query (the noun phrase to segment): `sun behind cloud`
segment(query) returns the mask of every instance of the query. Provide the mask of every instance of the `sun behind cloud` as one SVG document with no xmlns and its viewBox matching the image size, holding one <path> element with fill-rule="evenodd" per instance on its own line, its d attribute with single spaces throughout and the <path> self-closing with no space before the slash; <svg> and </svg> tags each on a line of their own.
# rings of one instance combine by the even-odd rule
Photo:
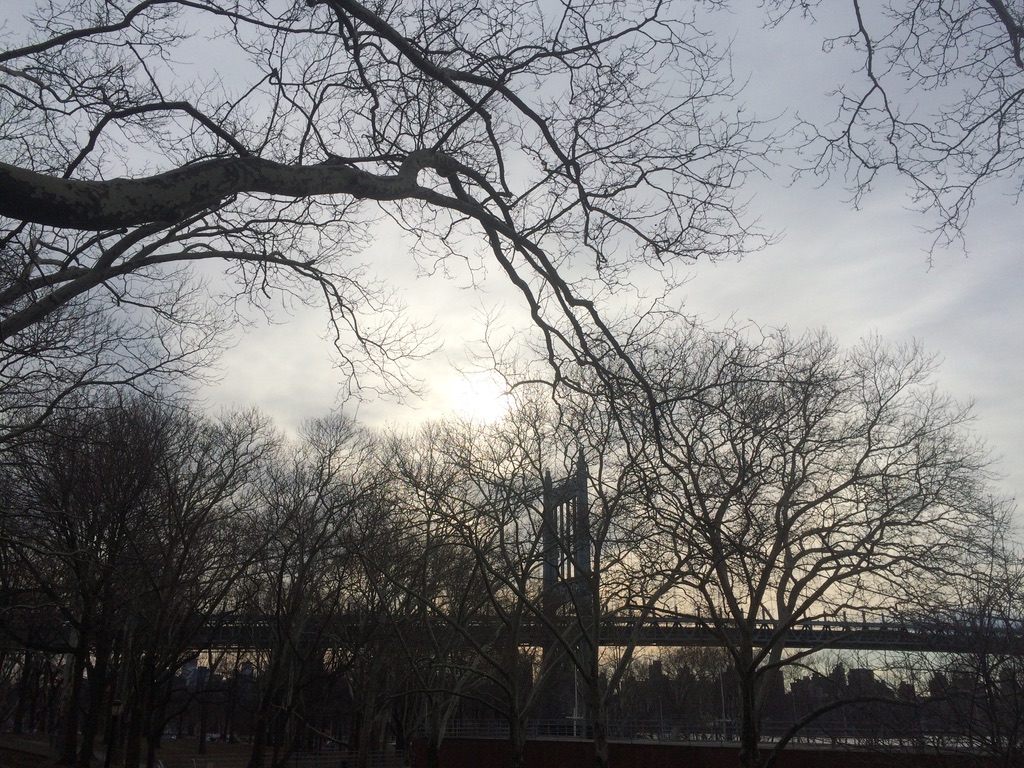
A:
<svg viewBox="0 0 1024 768">
<path fill-rule="evenodd" d="M 449 389 L 450 408 L 461 416 L 477 422 L 492 423 L 501 419 L 510 409 L 510 400 L 505 386 L 499 377 L 491 372 L 481 371 L 456 376 L 451 382 Z"/>
</svg>

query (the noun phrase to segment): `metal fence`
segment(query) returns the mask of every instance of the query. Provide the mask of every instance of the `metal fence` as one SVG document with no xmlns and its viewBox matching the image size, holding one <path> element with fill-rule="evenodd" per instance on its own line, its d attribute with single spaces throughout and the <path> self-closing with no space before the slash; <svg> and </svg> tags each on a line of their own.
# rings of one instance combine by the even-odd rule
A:
<svg viewBox="0 0 1024 768">
<path fill-rule="evenodd" d="M 296 754 L 292 756 L 287 764 L 287 768 L 356 768 L 360 765 L 357 753 L 343 751 L 333 752 L 314 754 Z M 369 753 L 364 768 L 405 768 L 407 764 L 402 753 L 391 751 L 375 751 Z"/>
<path fill-rule="evenodd" d="M 612 719 L 606 724 L 608 739 L 616 741 L 681 743 L 736 743 L 739 738 L 739 723 L 732 718 L 714 720 L 680 719 Z M 902 734 L 882 733 L 876 728 L 844 727 L 833 728 L 810 727 L 803 729 L 789 740 L 795 744 L 821 744 L 861 746 L 940 747 L 944 748 L 969 746 L 962 735 L 947 730 L 913 728 Z M 563 718 L 550 720 L 530 719 L 523 724 L 527 739 L 569 739 L 590 740 L 593 734 L 583 719 Z M 508 722 L 497 720 L 460 720 L 448 723 L 445 738 L 509 739 Z M 765 744 L 777 743 L 788 731 L 791 723 L 770 721 L 761 723 L 761 741 Z"/>
<path fill-rule="evenodd" d="M 407 768 L 408 764 L 401 752 L 389 751 L 373 751 L 369 753 L 365 763 L 360 763 L 358 753 L 342 750 L 334 750 L 315 754 L 300 753 L 293 754 L 286 763 L 287 768 L 361 768 Z M 156 768 L 246 768 L 249 759 L 246 754 L 236 756 L 218 756 L 206 758 L 169 758 L 158 762 Z"/>
</svg>

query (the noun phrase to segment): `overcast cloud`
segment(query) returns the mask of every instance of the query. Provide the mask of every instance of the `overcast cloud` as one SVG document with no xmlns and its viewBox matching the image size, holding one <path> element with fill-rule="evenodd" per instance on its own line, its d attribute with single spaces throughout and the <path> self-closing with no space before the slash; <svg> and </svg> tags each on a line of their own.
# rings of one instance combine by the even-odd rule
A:
<svg viewBox="0 0 1024 768">
<path fill-rule="evenodd" d="M 839 182 L 818 186 L 813 178 L 790 185 L 791 155 L 782 158 L 770 178 L 750 185 L 750 210 L 767 228 L 784 234 L 778 244 L 738 261 L 696 264 L 684 293 L 685 309 L 719 325 L 732 318 L 768 326 L 788 326 L 797 331 L 824 326 L 847 345 L 874 332 L 895 343 L 915 339 L 943 359 L 940 385 L 962 400 L 976 400 L 977 430 L 1002 460 L 998 467 L 1008 494 L 1024 487 L 1024 361 L 1022 352 L 1024 266 L 1020 258 L 1019 211 L 1003 190 L 990 186 L 967 231 L 967 255 L 959 248 L 938 249 L 928 258 L 931 236 L 920 229 L 935 223 L 908 208 L 907 183 L 894 176 L 884 177 L 860 210 L 854 210 Z M 465 360 L 466 346 L 480 337 L 480 308 L 502 305 L 506 324 L 514 325 L 526 315 L 512 290 L 494 269 L 473 289 L 467 278 L 413 277 L 412 259 L 397 235 L 385 233 L 367 257 L 400 286 L 415 317 L 435 319 L 442 348 L 419 369 L 431 388 L 427 400 L 400 405 L 384 401 L 343 405 L 368 423 L 407 422 L 436 416 L 459 405 L 458 372 L 452 366 Z M 224 357 L 222 382 L 203 391 L 210 404 L 256 405 L 274 417 L 282 427 L 293 429 L 303 420 L 339 406 L 339 375 L 331 366 L 331 346 L 321 338 L 327 319 L 317 310 L 302 309 L 283 325 L 253 329 Z M 722 33 L 733 35 L 737 77 L 749 77 L 746 100 L 760 117 L 779 115 L 779 129 L 791 123 L 797 110 L 807 118 L 823 118 L 835 108 L 826 95 L 853 68 L 856 60 L 819 52 L 824 29 L 796 21 L 771 31 L 760 30 L 753 15 L 717 17 Z"/>
</svg>

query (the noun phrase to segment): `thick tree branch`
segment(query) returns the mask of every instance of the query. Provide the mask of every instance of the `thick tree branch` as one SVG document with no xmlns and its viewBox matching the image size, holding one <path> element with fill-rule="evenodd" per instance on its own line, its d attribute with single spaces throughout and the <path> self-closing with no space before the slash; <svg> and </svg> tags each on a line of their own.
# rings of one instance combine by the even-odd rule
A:
<svg viewBox="0 0 1024 768">
<path fill-rule="evenodd" d="M 237 157 L 212 159 L 146 178 L 93 181 L 57 178 L 0 162 L 0 216 L 53 226 L 95 231 L 135 226 L 150 223 L 175 223 L 198 211 L 216 206 L 231 196 L 241 193 L 260 193 L 294 198 L 343 194 L 365 199 L 393 200 L 417 196 L 419 170 L 440 160 L 434 153 L 410 153 L 396 174 L 380 175 L 348 165 L 330 161 L 316 165 L 293 166 L 259 158 Z"/>
</svg>

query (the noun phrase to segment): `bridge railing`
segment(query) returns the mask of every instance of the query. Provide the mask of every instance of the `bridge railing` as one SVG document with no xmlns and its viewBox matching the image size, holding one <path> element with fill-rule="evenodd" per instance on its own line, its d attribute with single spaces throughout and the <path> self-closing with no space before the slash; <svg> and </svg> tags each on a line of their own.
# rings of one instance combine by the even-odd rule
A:
<svg viewBox="0 0 1024 768">
<path fill-rule="evenodd" d="M 716 628 L 705 618 L 690 615 L 645 617 L 623 614 L 603 617 L 599 625 L 599 641 L 604 647 L 636 642 L 641 646 L 712 646 L 739 641 L 743 633 L 749 633 L 756 647 L 781 641 L 788 647 L 913 651 L 1006 653 L 1024 656 L 1024 622 L 1014 622 L 997 633 L 909 621 L 821 619 L 798 622 L 784 629 L 769 621 L 759 621 L 747 627 L 721 622 Z M 202 641 L 212 647 L 266 647 L 274 642 L 270 626 L 256 617 L 242 617 L 214 625 Z M 358 614 L 347 614 L 331 618 L 319 641 L 345 643 L 371 632 L 400 632 L 403 628 L 400 622 L 387 622 Z M 549 642 L 552 632 L 560 629 L 538 621 L 526 623 L 518 629 L 517 640 L 523 645 L 542 646 Z M 485 639 L 501 634 L 502 626 L 496 621 L 479 618 L 457 630 Z M 565 631 L 580 631 L 572 619 L 566 619 Z"/>
<path fill-rule="evenodd" d="M 738 722 L 732 719 L 664 719 L 612 719 L 607 724 L 608 738 L 615 741 L 682 743 L 737 743 L 739 736 Z M 915 727 L 902 732 L 852 724 L 806 728 L 790 739 L 790 743 L 821 744 L 872 745 L 889 747 L 966 746 L 963 733 L 945 729 Z M 529 719 L 524 726 L 527 739 L 544 739 L 548 738 L 588 740 L 593 738 L 588 726 L 582 719 L 563 718 L 559 719 Z M 470 738 L 504 740 L 509 738 L 508 724 L 498 720 L 458 720 L 449 723 L 445 733 L 445 738 Z M 788 722 L 765 721 L 762 725 L 762 744 L 769 745 L 780 740 L 792 724 Z"/>
</svg>

